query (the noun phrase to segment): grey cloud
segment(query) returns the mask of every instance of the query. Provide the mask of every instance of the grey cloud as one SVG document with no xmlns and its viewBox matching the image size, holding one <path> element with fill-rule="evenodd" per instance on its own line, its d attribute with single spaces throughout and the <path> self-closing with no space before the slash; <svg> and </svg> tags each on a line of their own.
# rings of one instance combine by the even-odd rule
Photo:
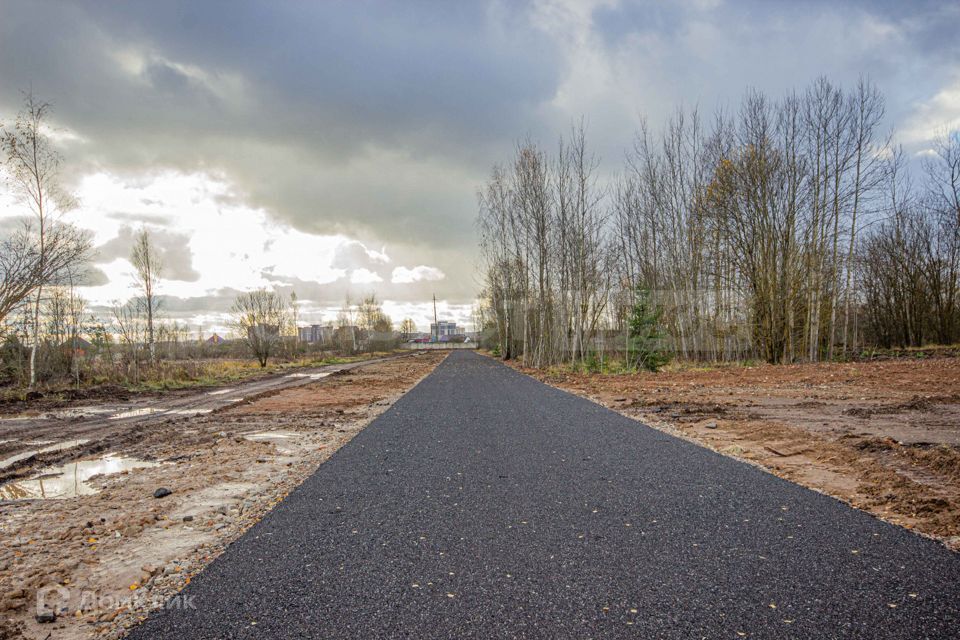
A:
<svg viewBox="0 0 960 640">
<path fill-rule="evenodd" d="M 223 172 L 237 189 L 222 198 L 264 208 L 274 217 L 310 233 L 341 233 L 389 249 L 391 265 L 371 265 L 353 247 L 334 260 L 345 269 L 370 268 L 388 281 L 392 266 L 427 264 L 447 273 L 444 282 L 403 285 L 396 296 L 443 295 L 463 300 L 476 291 L 475 190 L 493 164 L 510 156 L 515 140 L 529 133 L 549 147 L 579 114 L 557 105 L 558 94 L 572 67 L 570 35 L 550 28 L 533 4 L 498 1 L 470 3 L 422 0 L 402 3 L 316 3 L 138 2 L 1 0 L 0 43 L 0 118 L 11 116 L 20 101 L 17 89 L 29 87 L 54 102 L 56 118 L 89 141 L 70 145 L 65 169 L 77 175 L 101 168 L 129 175 L 170 169 Z M 896 123 L 960 70 L 960 41 L 953 32 L 960 16 L 957 3 L 881 1 L 741 2 L 650 2 L 607 3 L 593 12 L 590 44 L 614 73 L 597 98 L 581 107 L 590 124 L 591 142 L 609 171 L 617 168 L 642 112 L 654 126 L 680 102 L 710 110 L 735 103 L 748 85 L 775 93 L 802 86 L 821 73 L 843 83 L 868 73 L 888 96 L 890 123 Z M 172 278 L 196 279 L 181 236 L 167 245 Z M 316 294 L 337 299 L 349 285 L 340 281 L 332 292 L 318 288 Z M 130 249 L 119 240 L 102 249 L 125 257 Z M 161 220 L 129 218 L 129 223 L 169 224 Z M 628 89 L 638 104 L 621 103 Z M 576 98 L 581 86 L 565 87 Z"/>
<path fill-rule="evenodd" d="M 172 66 L 162 61 L 152 61 L 147 66 L 143 73 L 149 80 L 151 85 L 158 90 L 163 92 L 178 93 L 182 93 L 190 87 L 191 83 L 188 76 Z"/>
<path fill-rule="evenodd" d="M 192 255 L 188 247 L 189 237 L 175 232 L 162 230 L 151 230 L 151 240 L 156 248 L 160 257 L 162 266 L 162 277 L 166 279 L 193 282 L 199 280 L 200 274 L 192 267 Z M 95 261 L 101 263 L 108 263 L 118 258 L 129 259 L 137 230 L 128 226 L 123 226 L 116 237 L 95 248 Z"/>
<path fill-rule="evenodd" d="M 83 273 L 79 279 L 79 283 L 85 286 L 101 286 L 109 283 L 109 278 L 102 270 L 92 265 L 90 265 L 85 268 Z"/>
<path fill-rule="evenodd" d="M 432 2 L 379 6 L 375 12 L 359 3 L 301 5 L 271 4 L 268 12 L 263 5 L 204 3 L 79 3 L 52 11 L 31 2 L 14 2 L 9 6 L 15 19 L 0 26 L 0 74 L 17 86 L 30 86 L 59 103 L 58 115 L 96 141 L 83 160 L 109 166 L 164 164 L 181 168 L 218 167 L 233 175 L 252 201 L 303 230 L 377 231 L 382 237 L 408 232 L 404 219 L 438 210 L 467 222 L 473 215 L 473 196 L 432 198 L 427 183 L 409 184 L 410 196 L 376 192 L 375 183 L 347 194 L 317 180 L 328 167 L 344 164 L 376 148 L 406 150 L 413 161 L 429 167 L 462 166 L 480 178 L 500 148 L 528 126 L 524 122 L 542 102 L 551 98 L 562 70 L 551 53 L 559 46 L 530 25 L 523 11 L 511 11 L 501 20 L 497 5 Z M 198 95 L 197 83 L 167 61 L 197 66 L 215 83 L 236 77 L 244 89 L 230 100 Z M 458 226 L 443 225 L 443 215 L 420 227 L 424 245 L 443 236 L 464 246 L 472 241 Z M 137 75 L 125 74 L 117 57 L 139 53 L 147 57 L 147 67 Z M 48 35 L 40 51 L 31 33 L 42 28 Z M 362 192 L 370 195 L 356 207 L 350 206 Z"/>
<path fill-rule="evenodd" d="M 223 288 L 209 295 L 186 298 L 167 295 L 159 296 L 160 305 L 165 315 L 176 317 L 188 317 L 197 313 L 229 313 L 235 299 L 241 292 L 231 288 Z"/>
</svg>

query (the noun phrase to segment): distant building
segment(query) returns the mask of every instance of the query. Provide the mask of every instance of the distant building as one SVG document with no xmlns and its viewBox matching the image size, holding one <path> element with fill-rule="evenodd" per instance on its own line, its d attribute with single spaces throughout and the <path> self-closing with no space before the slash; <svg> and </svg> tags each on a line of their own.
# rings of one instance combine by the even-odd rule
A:
<svg viewBox="0 0 960 640">
<path fill-rule="evenodd" d="M 225 342 L 224 338 L 215 333 L 209 337 L 205 342 L 208 345 L 219 345 Z"/>
<path fill-rule="evenodd" d="M 334 336 L 334 327 L 327 325 L 315 324 L 298 328 L 298 334 L 300 342 L 309 343 L 328 343 L 332 341 Z"/>
<path fill-rule="evenodd" d="M 431 323 L 431 335 L 435 341 L 446 341 L 451 336 L 460 335 L 460 331 L 455 322 L 440 321 L 437 323 Z"/>
</svg>

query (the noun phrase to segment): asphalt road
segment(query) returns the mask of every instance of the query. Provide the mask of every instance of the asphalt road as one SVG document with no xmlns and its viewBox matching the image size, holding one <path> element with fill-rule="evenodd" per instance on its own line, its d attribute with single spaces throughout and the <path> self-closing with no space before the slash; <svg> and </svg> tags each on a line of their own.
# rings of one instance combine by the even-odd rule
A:
<svg viewBox="0 0 960 640">
<path fill-rule="evenodd" d="M 195 607 L 160 611 L 132 633 L 132 638 L 508 638 L 960 638 L 960 556 L 930 541 L 752 467 L 649 428 L 589 402 L 544 385 L 474 353 L 454 352 L 442 365 L 336 454 L 264 519 L 193 580 L 182 595 Z"/>
</svg>

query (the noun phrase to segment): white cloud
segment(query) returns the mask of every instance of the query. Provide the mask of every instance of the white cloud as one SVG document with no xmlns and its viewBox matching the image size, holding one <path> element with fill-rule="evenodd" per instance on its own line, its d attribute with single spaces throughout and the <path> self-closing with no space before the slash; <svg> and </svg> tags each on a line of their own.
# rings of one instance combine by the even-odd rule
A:
<svg viewBox="0 0 960 640">
<path fill-rule="evenodd" d="M 200 276 L 196 281 L 164 280 L 159 288 L 163 294 L 186 298 L 214 295 L 224 289 L 248 290 L 294 279 L 326 284 L 348 276 L 348 271 L 331 264 L 339 248 L 358 246 L 374 263 L 389 260 L 384 250 L 370 250 L 356 240 L 342 235 L 323 235 L 306 233 L 276 222 L 265 210 L 245 205 L 234 194 L 230 184 L 218 176 L 165 172 L 151 176 L 123 177 L 106 173 L 90 175 L 81 180 L 77 192 L 82 206 L 69 214 L 69 220 L 91 232 L 96 247 L 117 237 L 124 226 L 172 230 L 189 238 L 187 245 L 193 268 Z M 116 300 L 126 300 L 131 294 L 132 268 L 124 256 L 98 266 L 111 280 L 106 285 L 84 288 L 83 294 L 95 305 L 106 305 Z M 382 282 L 380 275 L 366 269 L 355 269 L 349 272 L 351 282 Z"/>
<path fill-rule="evenodd" d="M 382 282 L 383 278 L 375 272 L 365 268 L 359 268 L 351 271 L 350 276 L 350 282 L 356 284 L 361 284 Z"/>
<path fill-rule="evenodd" d="M 438 281 L 445 278 L 445 274 L 440 269 L 424 265 L 420 265 L 411 269 L 401 266 L 395 267 L 392 272 L 391 282 L 396 284 L 426 281 Z"/>
<path fill-rule="evenodd" d="M 945 130 L 952 130 L 960 128 L 960 72 L 957 72 L 952 79 L 928 100 L 918 105 L 907 122 L 900 137 L 904 143 L 928 143 Z"/>
</svg>

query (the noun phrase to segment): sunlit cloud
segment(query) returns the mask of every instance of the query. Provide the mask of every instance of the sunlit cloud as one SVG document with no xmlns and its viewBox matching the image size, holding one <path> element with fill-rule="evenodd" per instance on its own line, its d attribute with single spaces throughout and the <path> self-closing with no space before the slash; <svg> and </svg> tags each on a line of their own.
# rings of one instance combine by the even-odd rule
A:
<svg viewBox="0 0 960 640">
<path fill-rule="evenodd" d="M 438 281 L 444 279 L 445 275 L 440 269 L 424 265 L 420 265 L 411 269 L 400 266 L 394 268 L 391 277 L 391 282 L 396 283 L 409 283 L 425 281 Z"/>
<path fill-rule="evenodd" d="M 918 105 L 913 114 L 907 121 L 900 136 L 905 143 L 923 144 L 924 148 L 921 152 L 928 150 L 929 143 L 938 136 L 946 131 L 960 129 L 960 70 L 934 96 Z"/>
</svg>

